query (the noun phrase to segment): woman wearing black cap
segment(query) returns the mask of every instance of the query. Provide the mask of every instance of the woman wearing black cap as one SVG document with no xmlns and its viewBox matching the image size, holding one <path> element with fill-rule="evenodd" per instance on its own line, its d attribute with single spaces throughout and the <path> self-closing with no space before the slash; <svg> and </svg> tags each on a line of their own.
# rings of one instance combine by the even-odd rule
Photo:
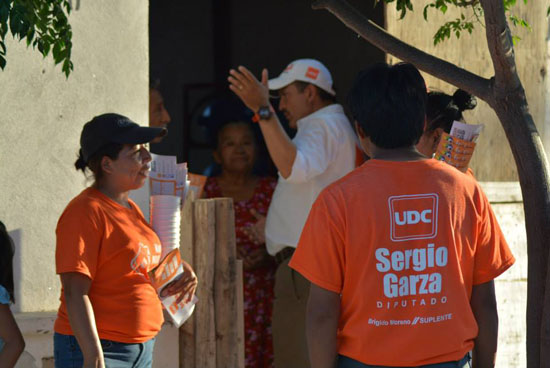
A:
<svg viewBox="0 0 550 368">
<path fill-rule="evenodd" d="M 161 304 L 147 274 L 159 261 L 161 249 L 160 241 L 134 202 L 128 198 L 129 191 L 139 188 L 146 183 L 151 157 L 144 144 L 166 133 L 162 128 L 142 127 L 123 116 L 115 114 L 105 114 L 96 117 L 84 126 L 81 136 L 79 157 L 75 164 L 76 168 L 84 172 L 91 171 L 95 182 L 69 203 L 59 220 L 56 231 L 56 271 L 60 276 L 62 284 L 61 302 L 54 328 L 55 367 L 151 367 L 154 338 L 160 329 L 163 321 Z M 192 269 L 184 263 L 185 272 L 183 277 L 167 288 L 170 295 L 180 293 L 179 299 L 190 299 L 195 291 L 197 280 Z"/>
</svg>

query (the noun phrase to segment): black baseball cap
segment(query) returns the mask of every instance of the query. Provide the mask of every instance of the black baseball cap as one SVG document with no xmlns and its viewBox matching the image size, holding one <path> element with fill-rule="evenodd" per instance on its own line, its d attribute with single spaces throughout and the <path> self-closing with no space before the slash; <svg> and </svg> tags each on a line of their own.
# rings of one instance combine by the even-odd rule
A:
<svg viewBox="0 0 550 368">
<path fill-rule="evenodd" d="M 107 113 L 95 117 L 84 125 L 81 135 L 80 144 L 83 158 L 86 162 L 100 149 L 104 146 L 111 143 L 122 144 L 140 144 L 147 143 L 158 137 L 166 135 L 167 131 L 165 128 L 141 126 L 124 116 L 114 113 Z"/>
</svg>

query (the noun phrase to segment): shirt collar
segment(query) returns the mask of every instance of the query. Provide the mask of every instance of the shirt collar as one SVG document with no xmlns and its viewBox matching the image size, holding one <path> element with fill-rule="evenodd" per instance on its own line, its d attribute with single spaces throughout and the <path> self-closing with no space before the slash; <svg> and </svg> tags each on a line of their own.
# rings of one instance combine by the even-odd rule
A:
<svg viewBox="0 0 550 368">
<path fill-rule="evenodd" d="M 297 121 L 297 125 L 298 127 L 302 124 L 315 119 L 321 115 L 330 114 L 334 114 L 339 113 L 343 114 L 344 112 L 342 105 L 338 104 L 331 104 L 329 105 L 324 107 L 312 113 Z"/>
</svg>

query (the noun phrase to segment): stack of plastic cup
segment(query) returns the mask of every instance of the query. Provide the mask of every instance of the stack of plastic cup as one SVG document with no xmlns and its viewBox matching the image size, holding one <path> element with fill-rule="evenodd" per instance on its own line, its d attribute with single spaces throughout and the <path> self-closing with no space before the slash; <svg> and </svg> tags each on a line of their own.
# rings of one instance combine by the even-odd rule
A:
<svg viewBox="0 0 550 368">
<path fill-rule="evenodd" d="M 150 197 L 150 217 L 152 226 L 160 239 L 162 247 L 161 260 L 167 254 L 174 249 L 179 248 L 180 240 L 181 206 L 181 199 L 179 196 L 165 195 L 154 195 Z"/>
</svg>

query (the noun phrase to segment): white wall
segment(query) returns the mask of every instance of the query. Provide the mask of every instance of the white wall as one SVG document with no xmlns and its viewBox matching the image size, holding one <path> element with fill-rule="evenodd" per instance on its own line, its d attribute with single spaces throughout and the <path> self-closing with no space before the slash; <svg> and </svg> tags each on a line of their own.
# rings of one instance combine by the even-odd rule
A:
<svg viewBox="0 0 550 368">
<path fill-rule="evenodd" d="M 524 217 L 523 204 L 521 200 L 521 191 L 518 182 L 487 182 L 481 184 L 491 203 L 494 212 L 507 241 L 516 259 L 516 263 L 508 270 L 495 280 L 495 287 L 497 298 L 499 317 L 499 334 L 496 366 L 510 368 L 526 368 L 526 323 L 527 281 L 527 246 Z"/>
<path fill-rule="evenodd" d="M 73 27 L 73 61 L 76 69 L 67 80 L 59 67 L 55 67 L 51 58 L 43 59 L 39 53 L 26 48 L 24 44 L 8 39 L 7 67 L 0 75 L 0 216 L 16 240 L 17 254 L 15 261 L 17 304 L 13 307 L 19 312 L 51 311 L 58 308 L 59 282 L 54 269 L 55 227 L 58 218 L 68 201 L 82 190 L 86 184 L 83 175 L 73 169 L 82 125 L 96 115 L 106 112 L 116 112 L 129 116 L 137 122 L 145 123 L 148 116 L 148 2 L 131 0 L 78 1 L 80 8 L 71 13 L 69 20 Z"/>
</svg>

